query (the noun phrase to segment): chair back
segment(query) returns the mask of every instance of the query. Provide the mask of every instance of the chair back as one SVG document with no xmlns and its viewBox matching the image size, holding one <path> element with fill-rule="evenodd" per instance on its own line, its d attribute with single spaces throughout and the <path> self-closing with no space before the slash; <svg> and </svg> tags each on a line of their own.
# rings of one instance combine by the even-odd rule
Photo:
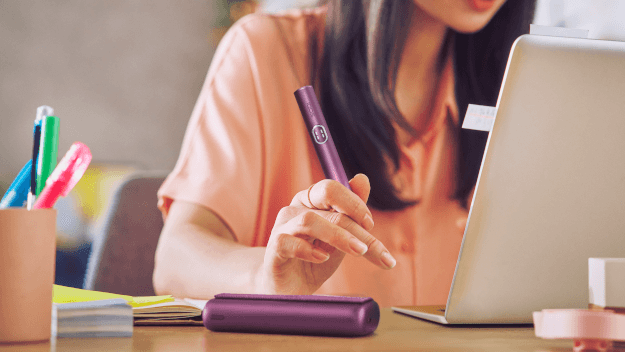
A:
<svg viewBox="0 0 625 352">
<path fill-rule="evenodd" d="M 152 280 L 156 247 L 163 225 L 162 213 L 157 209 L 157 192 L 167 173 L 137 173 L 132 175 L 120 185 L 108 210 L 102 232 L 95 238 L 85 277 L 85 289 L 129 295 L 136 296 L 150 296 L 155 295 Z"/>
</svg>

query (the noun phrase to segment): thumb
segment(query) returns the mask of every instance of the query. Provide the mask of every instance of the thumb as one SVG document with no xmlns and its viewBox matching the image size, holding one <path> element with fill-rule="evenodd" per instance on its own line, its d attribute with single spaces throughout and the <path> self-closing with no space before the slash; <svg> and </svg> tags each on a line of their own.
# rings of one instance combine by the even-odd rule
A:
<svg viewBox="0 0 625 352">
<path fill-rule="evenodd" d="M 370 185 L 369 180 L 367 176 L 363 174 L 356 174 L 349 182 L 350 187 L 354 193 L 358 195 L 366 204 L 369 198 L 370 190 Z"/>
</svg>

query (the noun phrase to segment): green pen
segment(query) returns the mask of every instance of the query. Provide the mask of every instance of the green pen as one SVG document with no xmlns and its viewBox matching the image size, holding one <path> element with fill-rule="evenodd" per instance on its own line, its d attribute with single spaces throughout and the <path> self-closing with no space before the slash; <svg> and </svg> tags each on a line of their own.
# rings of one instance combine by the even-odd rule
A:
<svg viewBox="0 0 625 352">
<path fill-rule="evenodd" d="M 58 117 L 54 116 L 47 116 L 42 120 L 41 134 L 41 138 L 37 168 L 37 184 L 36 195 L 38 196 L 45 186 L 46 181 L 56 166 L 57 162 L 58 146 L 58 142 L 60 126 L 60 121 Z"/>
</svg>

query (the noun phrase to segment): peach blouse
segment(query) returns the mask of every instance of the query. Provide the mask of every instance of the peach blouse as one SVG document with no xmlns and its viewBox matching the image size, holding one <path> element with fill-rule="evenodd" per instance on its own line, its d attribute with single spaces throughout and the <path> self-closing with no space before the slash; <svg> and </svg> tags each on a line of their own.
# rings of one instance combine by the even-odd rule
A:
<svg viewBox="0 0 625 352">
<path fill-rule="evenodd" d="M 178 162 L 159 191 L 159 206 L 165 217 L 173 200 L 181 200 L 201 205 L 216 213 L 232 230 L 238 242 L 250 246 L 265 246 L 279 210 L 290 203 L 295 194 L 324 178 L 322 170 L 293 94 L 295 90 L 311 82 L 301 80 L 309 75 L 309 47 L 322 40 L 325 9 L 289 11 L 279 15 L 254 14 L 246 17 L 234 25 L 222 40 L 214 57 L 187 129 Z M 457 132 L 459 121 L 454 95 L 453 61 L 449 55 L 437 87 L 430 124 L 423 137 L 401 147 L 401 165 L 393 180 L 402 190 L 402 196 L 421 199 L 419 204 L 400 211 L 379 211 L 371 208 L 375 225 L 371 233 L 382 241 L 398 262 L 392 270 L 382 270 L 360 257 L 346 256 L 337 271 L 317 292 L 321 294 L 364 295 L 372 297 L 382 306 L 428 304 L 445 304 L 451 284 L 468 212 L 454 199 Z"/>
</svg>

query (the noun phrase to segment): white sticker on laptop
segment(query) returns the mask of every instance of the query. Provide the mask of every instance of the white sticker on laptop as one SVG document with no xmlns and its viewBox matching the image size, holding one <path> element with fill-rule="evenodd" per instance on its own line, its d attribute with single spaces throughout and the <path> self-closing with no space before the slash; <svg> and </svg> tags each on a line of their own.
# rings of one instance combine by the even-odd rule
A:
<svg viewBox="0 0 625 352">
<path fill-rule="evenodd" d="M 554 27 L 538 25 L 530 24 L 530 34 L 535 35 L 539 35 L 557 37 L 563 37 L 576 38 L 587 39 L 589 31 L 584 29 L 579 29 L 559 27 Z"/>
<path fill-rule="evenodd" d="M 494 107 L 469 104 L 467 110 L 463 123 L 462 128 L 467 129 L 485 131 L 491 131 L 495 120 L 496 112 L 496 108 Z"/>
</svg>

